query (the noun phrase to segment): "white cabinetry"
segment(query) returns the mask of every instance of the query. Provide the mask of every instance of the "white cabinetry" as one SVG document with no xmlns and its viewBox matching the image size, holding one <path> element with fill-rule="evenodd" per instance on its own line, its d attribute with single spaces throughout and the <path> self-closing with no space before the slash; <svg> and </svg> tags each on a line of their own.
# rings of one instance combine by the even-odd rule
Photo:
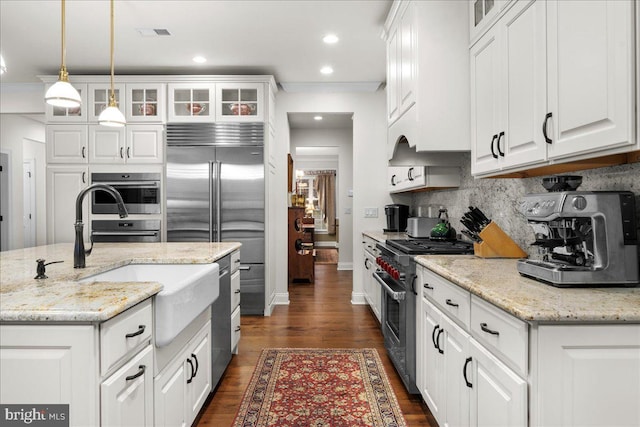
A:
<svg viewBox="0 0 640 427">
<path fill-rule="evenodd" d="M 216 116 L 215 109 L 215 84 L 211 83 L 171 83 L 167 85 L 168 93 L 168 122 L 212 122 Z"/>
<path fill-rule="evenodd" d="M 601 324 L 597 325 L 539 325 L 536 339 L 532 344 L 533 350 L 532 360 L 537 360 L 538 371 L 537 382 L 533 385 L 534 403 L 531 411 L 532 425 L 541 426 L 559 425 L 573 427 L 589 425 L 596 426 L 640 426 L 640 369 L 640 324 L 626 324 L 610 325 Z"/>
<path fill-rule="evenodd" d="M 474 324 L 479 319 L 486 320 L 484 310 L 479 317 L 474 316 L 474 304 L 468 291 L 461 288 L 419 265 L 417 271 L 418 288 L 422 291 L 417 301 L 417 385 L 424 399 L 440 425 L 471 426 L 490 425 L 527 426 L 527 393 L 526 372 L 518 375 L 502 361 L 502 354 L 486 348 L 476 340 Z M 501 347 L 512 349 L 518 347 L 521 341 L 513 339 L 512 335 L 504 332 L 505 325 L 502 321 L 510 316 L 487 304 L 490 316 L 494 330 L 485 333 L 486 322 L 481 334 L 499 334 Z M 508 321 L 526 328 L 525 324 L 511 316 Z"/>
<path fill-rule="evenodd" d="M 637 146 L 633 127 L 635 107 L 634 84 L 633 19 L 634 3 L 630 1 L 548 2 L 537 0 L 510 2 L 496 22 L 470 49 L 471 77 L 472 175 L 486 175 L 634 150 Z"/>
<path fill-rule="evenodd" d="M 494 22 L 502 9 L 511 0 L 468 0 L 469 4 L 469 18 L 470 38 L 472 42 L 475 39 Z"/>
<path fill-rule="evenodd" d="M 89 161 L 93 164 L 117 164 L 134 163 L 138 164 L 163 163 L 163 126 L 148 124 L 129 124 L 125 127 L 120 128 L 106 127 L 99 125 L 89 125 Z"/>
<path fill-rule="evenodd" d="M 211 324 L 209 320 L 165 368 L 154 378 L 155 386 L 154 390 L 155 420 L 155 426 L 187 426 L 191 425 L 211 390 Z"/>
<path fill-rule="evenodd" d="M 379 251 L 376 247 L 376 241 L 370 237 L 363 235 L 363 260 L 364 264 L 363 277 L 363 291 L 365 297 L 379 324 L 381 320 L 382 291 L 378 282 L 374 279 L 373 274 L 377 268 L 376 259 L 379 255 Z"/>
<path fill-rule="evenodd" d="M 35 325 L 31 324 L 13 325 L 6 324 L 0 325 L 0 399 L 3 403 L 29 404 L 68 404 L 70 413 L 69 421 L 71 426 L 118 426 L 122 425 L 153 426 L 153 349 L 150 335 L 137 334 L 140 323 L 146 326 L 150 332 L 153 328 L 150 298 L 101 325 Z M 131 341 L 130 345 L 118 345 L 125 341 Z"/>
<path fill-rule="evenodd" d="M 77 90 L 81 98 L 81 105 L 78 107 L 68 108 L 60 107 L 56 107 L 49 104 L 45 104 L 45 115 L 47 122 L 74 123 L 79 123 L 77 122 L 86 123 L 87 121 L 87 91 L 88 93 L 87 84 L 72 83 L 73 87 Z M 54 83 L 46 84 L 45 90 L 48 90 Z"/>
<path fill-rule="evenodd" d="M 388 158 L 392 158 L 398 141 L 406 139 L 418 151 L 464 151 L 469 149 L 469 124 L 468 32 L 468 6 L 466 2 L 450 1 L 395 1 L 385 23 L 385 38 L 387 45 Z"/>
<path fill-rule="evenodd" d="M 127 122 L 164 122 L 165 100 L 164 93 L 166 89 L 164 84 L 151 83 L 147 84 L 133 83 L 131 84 L 126 84 L 126 106 L 125 111 Z"/>
<path fill-rule="evenodd" d="M 216 112 L 216 121 L 264 121 L 265 116 L 264 111 L 265 106 L 264 97 L 264 83 L 218 83 L 216 86 L 216 97 L 217 101 Z"/>
<path fill-rule="evenodd" d="M 422 166 L 388 166 L 389 187 L 388 188 L 390 193 L 394 193 L 417 190 L 458 187 L 460 184 L 460 169 L 456 167 Z"/>
<path fill-rule="evenodd" d="M 95 329 L 92 325 L 5 325 L 0 325 L 0 399 L 3 404 L 69 404 L 69 426 L 87 426 L 99 424 L 99 406 L 97 390 L 98 380 L 98 360 L 94 357 Z"/>
<path fill-rule="evenodd" d="M 110 94 L 111 92 L 109 83 L 105 83 L 101 84 L 89 84 L 88 87 L 89 96 L 88 103 L 88 122 L 98 122 L 99 117 L 103 110 L 106 109 L 109 104 Z M 125 84 L 114 84 L 114 94 L 117 107 L 124 113 L 126 104 L 125 97 Z"/>
<path fill-rule="evenodd" d="M 230 283 L 231 293 L 231 350 L 233 354 L 238 354 L 238 346 L 241 335 L 240 308 L 241 297 L 240 280 L 240 251 L 236 251 L 231 254 L 231 263 L 230 267 L 231 273 Z"/>
<path fill-rule="evenodd" d="M 88 186 L 88 167 L 84 165 L 53 165 L 47 167 L 47 244 L 62 243 L 70 243 L 75 241 L 75 233 L 74 222 L 76 214 L 75 208 L 76 198 L 80 191 Z M 83 201 L 82 209 L 83 219 L 86 225 L 89 212 L 89 197 Z M 84 227 L 85 240 L 88 240 L 88 227 Z"/>
<path fill-rule="evenodd" d="M 54 163 L 88 163 L 87 144 L 87 125 L 78 124 L 72 125 L 46 125 L 46 134 L 47 164 Z"/>
</svg>

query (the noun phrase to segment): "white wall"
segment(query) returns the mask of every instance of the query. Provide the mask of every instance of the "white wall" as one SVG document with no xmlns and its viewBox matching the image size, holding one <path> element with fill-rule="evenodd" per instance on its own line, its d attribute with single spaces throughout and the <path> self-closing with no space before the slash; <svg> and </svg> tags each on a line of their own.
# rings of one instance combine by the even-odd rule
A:
<svg viewBox="0 0 640 427">
<path fill-rule="evenodd" d="M 276 97 L 276 146 L 273 151 L 276 158 L 277 187 L 284 190 L 275 194 L 278 213 L 276 217 L 276 235 L 286 236 L 287 230 L 287 154 L 290 148 L 290 134 L 287 113 L 353 113 L 353 200 L 353 229 L 351 230 L 354 261 L 352 303 L 365 304 L 362 288 L 363 266 L 358 260 L 362 260 L 361 233 L 366 230 L 381 230 L 384 226 L 384 205 L 391 202 L 386 186 L 386 170 L 387 166 L 386 147 L 386 95 L 384 91 L 372 93 L 288 93 L 280 91 Z M 287 260 L 285 255 L 276 259 L 276 304 L 288 304 L 287 275 Z M 364 207 L 377 207 L 379 211 L 379 218 L 363 218 Z M 277 253 L 287 254 L 287 238 L 277 240 Z"/>
<path fill-rule="evenodd" d="M 46 238 L 45 176 L 46 172 L 45 137 L 45 127 L 43 123 L 18 114 L 0 114 L 0 151 L 9 154 L 10 162 L 9 166 L 10 170 L 9 183 L 10 187 L 9 228 L 9 249 L 19 249 L 23 247 L 23 225 L 22 221 L 23 207 L 22 187 L 23 159 L 33 157 L 36 161 L 37 176 L 36 191 L 38 201 L 36 207 L 38 216 L 37 223 L 37 244 L 45 244 Z"/>
<path fill-rule="evenodd" d="M 339 220 L 339 252 L 338 269 L 345 270 L 352 269 L 353 263 L 352 249 L 353 245 L 353 214 L 346 214 L 347 209 L 353 210 L 353 198 L 348 196 L 348 190 L 353 188 L 353 179 L 352 155 L 353 147 L 353 129 L 291 129 L 290 134 L 291 153 L 294 160 L 294 169 L 331 169 L 330 163 L 319 163 L 313 166 L 305 162 L 300 162 L 295 154 L 295 147 L 336 147 L 338 151 L 338 161 L 336 175 L 337 186 L 336 203 L 336 216 Z"/>
</svg>

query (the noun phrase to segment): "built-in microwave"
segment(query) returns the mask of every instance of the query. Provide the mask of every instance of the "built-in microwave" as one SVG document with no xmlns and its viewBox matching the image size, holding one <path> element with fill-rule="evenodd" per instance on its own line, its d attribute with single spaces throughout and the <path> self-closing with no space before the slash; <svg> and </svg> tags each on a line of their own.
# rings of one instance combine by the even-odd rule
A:
<svg viewBox="0 0 640 427">
<path fill-rule="evenodd" d="M 121 195 L 126 208 L 129 214 L 157 214 L 161 213 L 161 174 L 157 173 L 91 173 L 92 183 L 100 183 L 107 184 L 115 188 Z M 93 191 L 91 209 L 92 214 L 111 214 L 118 213 L 117 207 L 112 196 L 106 192 L 102 191 Z"/>
</svg>

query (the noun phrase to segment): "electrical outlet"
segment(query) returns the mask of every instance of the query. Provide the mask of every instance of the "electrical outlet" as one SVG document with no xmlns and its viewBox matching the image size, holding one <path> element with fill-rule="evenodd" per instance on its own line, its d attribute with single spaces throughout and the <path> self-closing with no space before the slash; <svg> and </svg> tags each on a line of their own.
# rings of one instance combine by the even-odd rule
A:
<svg viewBox="0 0 640 427">
<path fill-rule="evenodd" d="M 364 217 L 367 218 L 377 218 L 378 216 L 378 208 L 364 208 Z"/>
</svg>

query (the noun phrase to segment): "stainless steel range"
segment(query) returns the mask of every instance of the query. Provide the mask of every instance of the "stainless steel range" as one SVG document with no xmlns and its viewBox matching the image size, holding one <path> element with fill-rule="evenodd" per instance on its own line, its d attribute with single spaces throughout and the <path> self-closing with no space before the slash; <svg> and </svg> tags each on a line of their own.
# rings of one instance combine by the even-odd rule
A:
<svg viewBox="0 0 640 427">
<path fill-rule="evenodd" d="M 406 239 L 402 240 L 387 240 L 376 245 L 382 253 L 375 262 L 382 268 L 373 273 L 374 279 L 383 287 L 381 325 L 386 350 L 409 393 L 418 395 L 419 391 L 415 383 L 416 377 L 416 300 L 417 292 L 415 288 L 416 270 L 415 255 L 436 254 L 473 254 L 473 247 L 471 243 L 456 241 L 424 239 Z"/>
</svg>

